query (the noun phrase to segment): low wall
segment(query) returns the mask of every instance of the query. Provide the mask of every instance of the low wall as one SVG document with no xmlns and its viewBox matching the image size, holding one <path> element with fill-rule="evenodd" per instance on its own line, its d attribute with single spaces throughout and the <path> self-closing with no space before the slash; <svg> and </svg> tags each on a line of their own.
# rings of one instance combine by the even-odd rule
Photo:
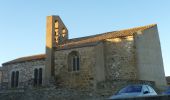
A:
<svg viewBox="0 0 170 100">
<path fill-rule="evenodd" d="M 66 89 L 62 88 L 58 89 L 54 88 L 37 88 L 37 89 L 21 90 L 6 90 L 2 92 L 0 92 L 0 100 L 104 100 L 104 97 L 99 96 L 92 92 L 82 91 L 84 92 L 71 89 Z"/>
<path fill-rule="evenodd" d="M 108 100 L 108 96 L 106 96 L 96 95 L 95 93 L 91 92 L 83 91 L 85 92 L 80 91 L 76 91 L 71 89 L 65 89 L 45 88 L 42 88 L 40 89 L 21 90 L 13 90 L 1 91 L 0 94 L 0 100 Z M 161 96 L 144 97 L 133 98 L 123 99 L 116 99 L 119 100 L 170 100 L 170 95 L 159 95 Z"/>
<path fill-rule="evenodd" d="M 102 96 L 107 97 L 108 97 L 116 93 L 121 89 L 126 86 L 130 84 L 147 84 L 153 87 L 156 92 L 159 93 L 160 91 L 155 87 L 155 83 L 151 81 L 137 80 L 128 80 L 122 79 L 119 79 L 115 80 L 109 80 L 101 82 L 100 82 L 97 84 L 96 93 Z"/>
<path fill-rule="evenodd" d="M 76 89 L 73 89 L 65 87 L 56 87 L 58 86 L 50 87 L 45 87 L 27 88 L 18 88 L 5 90 L 1 90 L 0 93 L 0 100 L 2 99 L 3 100 L 104 100 L 108 98 L 115 93 L 115 92 L 128 84 L 148 84 L 152 86 L 152 87 L 156 86 L 154 84 L 154 82 L 147 81 L 133 80 L 122 80 L 118 79 L 120 80 L 109 80 L 101 82 L 96 85 L 96 89 L 94 90 L 86 90 L 82 91 L 80 88 L 80 90 Z M 141 100 L 143 100 L 142 98 Z M 148 100 L 147 98 L 146 100 Z"/>
<path fill-rule="evenodd" d="M 25 93 L 24 92 L 16 93 L 18 92 L 10 93 L 0 93 L 0 100 L 109 100 L 106 98 L 94 96 L 91 94 L 92 95 L 80 94 L 82 93 L 76 94 L 78 93 L 74 94 L 74 93 L 69 94 L 65 93 L 66 94 L 60 94 L 60 92 L 51 93 L 55 91 L 48 92 L 46 91 L 42 93 L 43 92 L 39 92 L 35 91 L 37 92 L 33 92 L 27 93 L 29 92 Z M 170 100 L 170 95 L 163 95 L 165 96 L 161 96 L 147 97 L 134 98 L 122 99 L 115 99 L 118 100 Z M 73 94 L 75 95 L 72 95 Z"/>
</svg>

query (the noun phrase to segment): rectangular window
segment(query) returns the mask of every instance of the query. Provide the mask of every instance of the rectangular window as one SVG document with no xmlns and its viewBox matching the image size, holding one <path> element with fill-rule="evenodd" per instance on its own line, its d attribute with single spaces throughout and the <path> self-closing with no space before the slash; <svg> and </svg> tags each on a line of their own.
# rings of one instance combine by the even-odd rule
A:
<svg viewBox="0 0 170 100">
<path fill-rule="evenodd" d="M 18 87 L 19 83 L 19 71 L 12 71 L 11 78 L 11 87 L 13 88 Z"/>
<path fill-rule="evenodd" d="M 79 62 L 79 57 L 77 57 L 77 72 L 79 69 L 79 64 L 80 60 Z"/>
<path fill-rule="evenodd" d="M 37 69 L 36 67 L 34 70 L 34 86 L 41 86 L 42 84 L 42 76 L 43 72 L 42 71 L 43 69 L 41 68 Z"/>
<path fill-rule="evenodd" d="M 42 85 L 42 68 L 39 68 L 39 85 Z"/>
<path fill-rule="evenodd" d="M 11 77 L 11 86 L 13 89 L 14 85 L 14 82 L 15 72 L 13 70 Z"/>
<path fill-rule="evenodd" d="M 15 83 L 16 81 L 15 86 L 16 87 L 18 87 L 19 79 L 19 71 L 16 71 L 16 78 Z"/>
<path fill-rule="evenodd" d="M 76 60 L 74 56 L 73 61 L 73 71 L 77 70 L 76 69 Z"/>
<path fill-rule="evenodd" d="M 38 77 L 38 69 L 34 69 L 34 86 L 36 86 L 38 82 L 37 83 Z"/>
</svg>

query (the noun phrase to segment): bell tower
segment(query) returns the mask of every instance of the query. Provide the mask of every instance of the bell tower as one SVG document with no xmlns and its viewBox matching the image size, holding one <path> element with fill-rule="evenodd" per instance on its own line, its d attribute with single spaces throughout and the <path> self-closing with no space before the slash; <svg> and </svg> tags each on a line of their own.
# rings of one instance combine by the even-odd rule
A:
<svg viewBox="0 0 170 100">
<path fill-rule="evenodd" d="M 55 70 L 54 66 L 55 66 L 54 61 L 54 57 L 55 53 L 54 55 L 55 48 L 56 48 L 60 45 L 65 43 L 67 41 L 68 37 L 68 31 L 64 24 L 60 18 L 59 16 L 47 16 L 46 29 L 46 57 L 45 72 L 45 84 L 49 84 L 49 82 L 55 75 Z"/>
<path fill-rule="evenodd" d="M 65 43 L 68 38 L 68 30 L 67 29 L 59 17 L 55 20 L 55 26 L 54 24 L 55 31 L 54 29 L 55 33 L 54 36 L 55 34 L 54 38 L 55 43 L 56 41 L 56 46 L 60 45 L 61 44 Z"/>
</svg>

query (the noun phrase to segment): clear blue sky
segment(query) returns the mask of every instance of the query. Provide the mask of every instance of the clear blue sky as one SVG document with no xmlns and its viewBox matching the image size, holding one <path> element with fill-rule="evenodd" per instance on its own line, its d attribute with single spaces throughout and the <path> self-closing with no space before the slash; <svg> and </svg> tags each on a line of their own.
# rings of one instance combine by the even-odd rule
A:
<svg viewBox="0 0 170 100">
<path fill-rule="evenodd" d="M 43 53 L 45 52 L 45 40 L 46 20 L 46 16 L 51 15 L 59 15 L 62 19 L 66 25 L 69 31 L 69 37 L 72 38 L 90 35 L 111 31 L 128 28 L 136 26 L 140 26 L 154 23 L 158 24 L 159 33 L 161 44 L 164 63 L 164 67 L 165 69 L 166 75 L 170 75 L 170 44 L 169 46 L 170 41 L 169 36 L 170 38 L 170 0 L 5 0 L 0 2 L 0 64 L 13 59 L 24 56 Z"/>
</svg>

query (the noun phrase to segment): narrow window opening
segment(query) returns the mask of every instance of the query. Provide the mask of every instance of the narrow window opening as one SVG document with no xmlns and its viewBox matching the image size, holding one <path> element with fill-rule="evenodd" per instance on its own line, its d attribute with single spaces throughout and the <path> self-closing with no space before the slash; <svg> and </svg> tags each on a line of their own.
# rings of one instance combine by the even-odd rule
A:
<svg viewBox="0 0 170 100">
<path fill-rule="evenodd" d="M 68 56 L 68 71 L 79 71 L 80 69 L 80 58 L 78 52 L 74 51 L 72 51 Z"/>
<path fill-rule="evenodd" d="M 79 62 L 79 57 L 77 57 L 77 71 L 79 70 L 79 66 L 80 60 Z"/>
<path fill-rule="evenodd" d="M 15 72 L 13 70 L 11 78 L 11 87 L 14 88 L 14 82 Z"/>
<path fill-rule="evenodd" d="M 76 60 L 74 56 L 73 58 L 73 71 L 77 70 L 76 69 Z"/>
<path fill-rule="evenodd" d="M 38 69 L 34 69 L 34 86 L 36 86 L 38 82 L 37 79 L 38 81 Z"/>
<path fill-rule="evenodd" d="M 42 68 L 39 68 L 39 85 L 42 85 Z"/>
<path fill-rule="evenodd" d="M 59 23 L 56 19 L 55 24 L 55 29 L 58 29 L 59 27 Z"/>
<path fill-rule="evenodd" d="M 15 87 L 18 87 L 19 81 L 19 71 L 16 71 L 16 78 L 15 83 Z"/>
<path fill-rule="evenodd" d="M 36 69 L 38 68 L 34 69 L 34 86 L 41 86 L 42 84 L 42 77 L 43 71 L 42 73 L 43 69 L 42 68 Z"/>
<path fill-rule="evenodd" d="M 19 71 L 12 71 L 11 78 L 11 88 L 14 88 L 19 86 Z"/>
</svg>

